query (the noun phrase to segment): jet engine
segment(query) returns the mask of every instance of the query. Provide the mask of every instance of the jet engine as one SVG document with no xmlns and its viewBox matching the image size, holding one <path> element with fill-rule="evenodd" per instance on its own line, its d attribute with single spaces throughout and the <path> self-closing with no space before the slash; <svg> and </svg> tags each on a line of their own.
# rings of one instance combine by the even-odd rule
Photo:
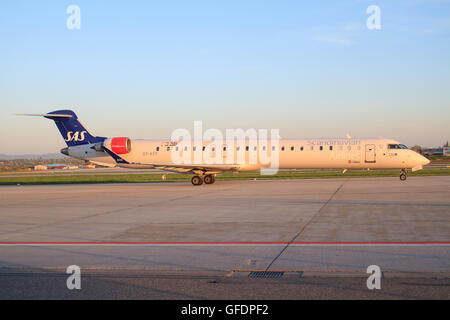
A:
<svg viewBox="0 0 450 320">
<path fill-rule="evenodd" d="M 117 154 L 126 154 L 130 152 L 131 152 L 131 141 L 129 138 L 125 137 L 113 137 L 115 138 L 110 138 L 105 140 L 103 144 L 104 147 L 108 149 Z"/>
</svg>

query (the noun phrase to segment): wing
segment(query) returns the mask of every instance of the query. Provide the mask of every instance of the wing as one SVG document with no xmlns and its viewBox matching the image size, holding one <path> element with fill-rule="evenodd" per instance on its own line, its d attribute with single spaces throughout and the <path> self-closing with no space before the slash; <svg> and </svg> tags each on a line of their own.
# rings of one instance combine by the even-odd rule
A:
<svg viewBox="0 0 450 320">
<path fill-rule="evenodd" d="M 205 174 L 210 174 L 221 173 L 225 171 L 238 171 L 241 165 L 233 164 L 184 164 L 162 163 L 131 163 L 122 158 L 118 155 L 107 148 L 103 147 L 104 151 L 110 155 L 116 162 L 117 166 L 126 168 L 141 169 L 156 169 L 174 172 L 184 173 Z"/>
</svg>

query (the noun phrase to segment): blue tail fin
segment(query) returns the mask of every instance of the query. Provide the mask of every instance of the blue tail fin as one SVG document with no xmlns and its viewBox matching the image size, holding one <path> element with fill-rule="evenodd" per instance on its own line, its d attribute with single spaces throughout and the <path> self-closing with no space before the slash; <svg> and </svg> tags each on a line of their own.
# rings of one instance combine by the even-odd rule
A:
<svg viewBox="0 0 450 320">
<path fill-rule="evenodd" d="M 102 142 L 107 138 L 94 136 L 79 122 L 78 118 L 74 112 L 70 110 L 57 110 L 44 115 L 42 115 L 46 118 L 54 120 L 54 121 L 67 145 L 70 147 L 79 145 L 97 143 Z"/>
</svg>

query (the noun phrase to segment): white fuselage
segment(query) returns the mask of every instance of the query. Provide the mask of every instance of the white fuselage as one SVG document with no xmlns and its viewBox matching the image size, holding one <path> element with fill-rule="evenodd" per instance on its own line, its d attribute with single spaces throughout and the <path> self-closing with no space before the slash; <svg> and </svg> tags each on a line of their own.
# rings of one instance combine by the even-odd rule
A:
<svg viewBox="0 0 450 320">
<path fill-rule="evenodd" d="M 210 142 L 205 142 L 201 144 L 194 142 L 187 144 L 179 142 L 144 140 L 132 140 L 131 152 L 119 155 L 129 163 L 138 165 L 159 163 L 164 164 L 176 163 L 191 164 L 207 163 L 212 164 L 239 164 L 239 168 L 234 171 L 251 171 L 270 166 L 266 158 L 274 159 L 278 151 L 277 163 L 278 169 L 317 169 L 324 168 L 357 169 L 367 168 L 374 169 L 419 169 L 430 161 L 416 152 L 406 148 L 398 142 L 390 139 L 325 139 L 285 140 L 278 140 L 278 145 L 250 141 L 236 142 L 230 145 L 216 145 Z M 91 144 L 68 148 L 68 155 L 76 158 L 88 160 L 96 163 L 115 167 L 116 163 L 113 158 L 103 152 L 94 150 Z"/>
</svg>

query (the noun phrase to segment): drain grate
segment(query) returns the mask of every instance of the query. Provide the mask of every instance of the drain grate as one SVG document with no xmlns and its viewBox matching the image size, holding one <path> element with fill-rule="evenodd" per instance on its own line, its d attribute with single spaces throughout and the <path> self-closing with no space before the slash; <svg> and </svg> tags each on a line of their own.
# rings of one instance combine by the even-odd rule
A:
<svg viewBox="0 0 450 320">
<path fill-rule="evenodd" d="M 279 278 L 283 277 L 284 273 L 285 272 L 277 271 L 253 271 L 249 273 L 248 278 L 269 278 L 273 279 L 275 278 Z"/>
</svg>

